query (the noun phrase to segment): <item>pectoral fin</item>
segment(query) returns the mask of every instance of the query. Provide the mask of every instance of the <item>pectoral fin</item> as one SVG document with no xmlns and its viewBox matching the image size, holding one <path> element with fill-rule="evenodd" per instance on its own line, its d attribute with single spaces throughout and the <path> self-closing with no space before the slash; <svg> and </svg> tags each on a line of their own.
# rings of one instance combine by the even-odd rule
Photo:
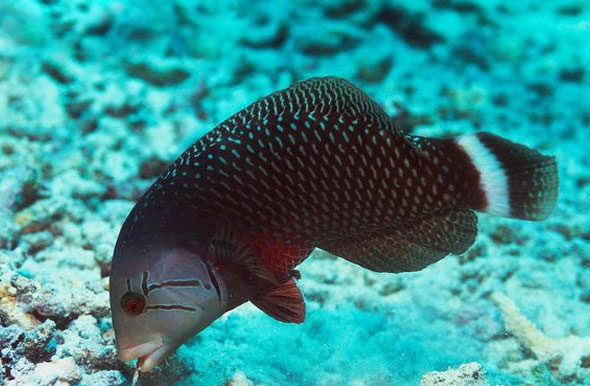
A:
<svg viewBox="0 0 590 386">
<path fill-rule="evenodd" d="M 303 322 L 305 318 L 306 308 L 304 300 L 301 292 L 297 286 L 293 277 L 289 277 L 279 285 L 251 300 L 253 304 L 270 316 L 279 321 L 298 324 Z"/>
</svg>

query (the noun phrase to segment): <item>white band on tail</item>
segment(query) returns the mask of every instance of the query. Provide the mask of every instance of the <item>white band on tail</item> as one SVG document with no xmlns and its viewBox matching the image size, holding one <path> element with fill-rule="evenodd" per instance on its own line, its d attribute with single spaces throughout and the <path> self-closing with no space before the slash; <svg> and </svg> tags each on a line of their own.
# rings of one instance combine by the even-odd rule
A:
<svg viewBox="0 0 590 386">
<path fill-rule="evenodd" d="M 486 212 L 502 216 L 508 216 L 510 212 L 508 181 L 506 174 L 502 166 L 496 157 L 478 138 L 475 134 L 462 135 L 456 139 L 457 144 L 467 153 L 474 165 L 480 173 L 481 187 L 484 192 L 488 206 L 482 210 Z"/>
</svg>

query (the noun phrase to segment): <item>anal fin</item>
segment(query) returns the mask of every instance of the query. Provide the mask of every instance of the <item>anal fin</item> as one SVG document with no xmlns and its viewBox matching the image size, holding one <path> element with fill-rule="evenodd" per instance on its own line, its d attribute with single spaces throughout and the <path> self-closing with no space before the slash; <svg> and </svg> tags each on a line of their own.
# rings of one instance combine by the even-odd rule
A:
<svg viewBox="0 0 590 386">
<path fill-rule="evenodd" d="M 279 285 L 274 287 L 250 300 L 253 304 L 270 316 L 279 321 L 298 324 L 304 322 L 306 311 L 306 306 L 302 294 L 293 277 L 289 277 Z"/>
<path fill-rule="evenodd" d="M 477 234 L 477 218 L 473 211 L 467 208 L 454 208 L 447 211 L 393 226 L 389 229 L 350 235 L 346 235 L 319 243 L 318 247 L 332 254 L 339 256 L 370 270 L 378 272 L 403 272 L 418 271 L 452 253 L 457 254 L 463 253 L 474 241 Z"/>
</svg>

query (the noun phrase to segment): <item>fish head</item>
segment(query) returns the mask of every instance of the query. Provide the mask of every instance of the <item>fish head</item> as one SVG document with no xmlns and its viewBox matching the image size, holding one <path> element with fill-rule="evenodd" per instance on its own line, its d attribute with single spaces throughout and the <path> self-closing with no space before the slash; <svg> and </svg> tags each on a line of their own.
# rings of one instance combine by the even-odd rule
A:
<svg viewBox="0 0 590 386">
<path fill-rule="evenodd" d="M 159 248 L 151 251 L 145 248 L 117 247 L 113 259 L 110 280 L 110 299 L 114 331 L 119 359 L 126 361 L 138 359 L 137 368 L 143 372 L 149 371 L 161 362 L 185 341 L 208 326 L 226 311 L 227 295 L 222 277 L 216 271 L 210 261 L 206 260 L 206 253 L 200 253 L 198 247 L 184 245 L 166 249 Z"/>
</svg>

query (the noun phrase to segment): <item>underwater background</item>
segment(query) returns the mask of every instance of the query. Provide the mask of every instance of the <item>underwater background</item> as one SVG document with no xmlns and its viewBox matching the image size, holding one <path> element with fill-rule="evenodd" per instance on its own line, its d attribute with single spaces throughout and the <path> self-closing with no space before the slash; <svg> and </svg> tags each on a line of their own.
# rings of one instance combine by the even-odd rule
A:
<svg viewBox="0 0 590 386">
<path fill-rule="evenodd" d="M 558 157 L 561 190 L 555 212 L 544 222 L 521 222 L 480 214 L 477 242 L 462 256 L 450 256 L 418 273 L 376 274 L 318 250 L 299 267 L 308 313 L 303 325 L 279 324 L 249 304 L 230 312 L 180 348 L 167 364 L 141 376 L 140 385 L 590 385 L 590 2 L 584 1 L 419 0 L 415 1 L 324 0 L 272 1 L 164 1 L 0 0 L 0 385 L 130 385 L 135 364 L 117 361 L 108 300 L 108 277 L 113 248 L 121 225 L 140 195 L 185 148 L 224 119 L 264 95 L 313 76 L 334 75 L 348 79 L 372 96 L 403 127 L 423 136 L 447 136 L 485 130 Z"/>
</svg>

